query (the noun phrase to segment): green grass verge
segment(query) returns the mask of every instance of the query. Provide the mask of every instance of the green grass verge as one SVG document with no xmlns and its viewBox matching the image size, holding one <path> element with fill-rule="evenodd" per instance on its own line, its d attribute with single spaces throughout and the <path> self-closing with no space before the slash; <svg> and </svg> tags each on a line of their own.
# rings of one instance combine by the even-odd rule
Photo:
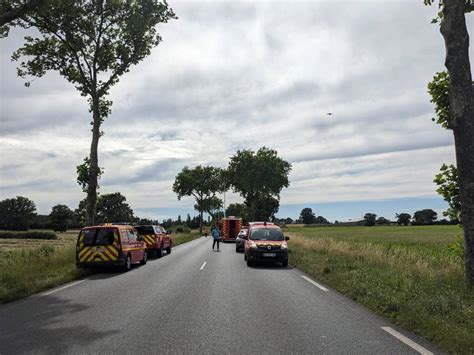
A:
<svg viewBox="0 0 474 355">
<path fill-rule="evenodd" d="M 45 244 L 36 248 L 23 248 L 16 250 L 12 250 L 0 251 L 0 303 L 8 302 L 72 281 L 85 275 L 86 271 L 77 269 L 75 265 L 75 252 L 74 247 L 58 247 Z"/>
<path fill-rule="evenodd" d="M 39 247 L 24 247 L 13 250 L 0 250 L 0 303 L 4 303 L 19 299 L 74 280 L 90 274 L 90 271 L 76 268 L 75 261 L 75 245 L 73 244 L 62 246 L 54 246 L 45 241 L 45 243 Z M 188 234 L 172 234 L 173 246 L 185 243 L 200 237 L 195 233 Z"/>
<path fill-rule="evenodd" d="M 446 247 L 460 231 L 457 226 L 398 227 L 389 226 L 387 227 L 367 227 L 287 228 L 284 233 L 290 235 L 290 263 L 294 266 L 379 314 L 390 319 L 395 323 L 431 341 L 443 349 L 452 353 L 467 354 L 474 354 L 474 291 L 466 288 L 463 277 L 462 260 Z"/>
</svg>

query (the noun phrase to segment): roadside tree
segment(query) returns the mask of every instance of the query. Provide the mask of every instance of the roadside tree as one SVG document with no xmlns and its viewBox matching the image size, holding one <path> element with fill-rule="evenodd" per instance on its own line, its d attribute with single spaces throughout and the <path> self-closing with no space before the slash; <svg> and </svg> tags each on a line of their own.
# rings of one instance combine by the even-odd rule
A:
<svg viewBox="0 0 474 355">
<path fill-rule="evenodd" d="M 163 40 L 155 27 L 160 23 L 165 23 L 176 17 L 165 1 L 149 0 L 120 1 L 76 0 L 53 1 L 41 11 L 27 13 L 17 21 L 17 25 L 26 28 L 35 27 L 42 36 L 36 37 L 31 36 L 25 37 L 26 43 L 12 55 L 12 60 L 21 60 L 18 70 L 18 75 L 27 80 L 26 86 L 30 85 L 30 78 L 41 77 L 51 70 L 56 71 L 67 80 L 74 85 L 81 95 L 88 98 L 89 110 L 92 114 L 92 138 L 89 159 L 87 191 L 87 224 L 94 224 L 97 196 L 97 182 L 100 171 L 98 164 L 98 148 L 99 138 L 103 135 L 101 125 L 111 112 L 112 101 L 107 99 L 111 87 L 117 83 L 122 75 L 129 71 L 131 66 L 137 64 L 151 53 L 151 49 Z"/>
<path fill-rule="evenodd" d="M 435 222 L 437 218 L 437 214 L 434 210 L 430 209 L 423 209 L 425 210 L 417 211 L 415 212 L 413 218 L 413 224 L 418 225 L 431 225 Z"/>
<path fill-rule="evenodd" d="M 0 228 L 7 230 L 28 230 L 31 223 L 33 223 L 36 215 L 36 207 L 33 201 L 25 197 L 19 196 L 15 198 L 7 199 L 0 201 Z"/>
<path fill-rule="evenodd" d="M 317 224 L 330 224 L 330 223 L 327 219 L 322 216 L 317 216 L 315 219 L 314 223 Z"/>
<path fill-rule="evenodd" d="M 365 225 L 366 226 L 374 226 L 376 222 L 376 219 L 377 215 L 373 213 L 367 213 L 364 215 Z"/>
<path fill-rule="evenodd" d="M 245 211 L 246 207 L 244 204 L 236 203 L 231 203 L 226 209 L 226 216 L 245 217 L 246 215 Z"/>
<path fill-rule="evenodd" d="M 390 221 L 384 217 L 379 217 L 378 219 L 377 217 L 376 224 L 379 225 L 386 225 L 390 224 Z"/>
<path fill-rule="evenodd" d="M 406 226 L 410 223 L 411 219 L 411 215 L 407 213 L 402 213 L 398 214 L 398 212 L 395 217 L 397 219 L 397 223 L 398 225 L 402 225 Z"/>
<path fill-rule="evenodd" d="M 275 150 L 263 147 L 256 152 L 249 150 L 238 151 L 235 155 L 231 157 L 227 172 L 227 181 L 231 185 L 233 190 L 241 195 L 244 199 L 244 203 L 247 209 L 247 214 L 248 221 L 254 221 L 261 218 L 270 218 L 278 211 L 279 203 L 279 196 L 282 189 L 289 186 L 288 176 L 291 170 L 291 164 L 280 158 Z M 259 211 L 258 208 L 264 208 L 264 211 Z"/>
<path fill-rule="evenodd" d="M 461 209 L 461 220 L 463 225 L 465 250 L 465 277 L 467 285 L 474 286 L 474 158 L 474 89 L 469 57 L 469 36 L 466 24 L 465 14 L 474 11 L 474 3 L 470 0 L 446 0 L 440 1 L 424 0 L 425 4 L 430 5 L 437 1 L 441 9 L 439 19 L 435 19 L 434 22 L 440 22 L 440 31 L 444 40 L 446 51 L 445 64 L 449 77 L 449 106 L 445 117 L 446 127 L 453 131 L 456 155 L 456 164 L 458 172 L 459 190 Z"/>
<path fill-rule="evenodd" d="M 300 213 L 300 218 L 303 222 L 305 224 L 311 224 L 315 223 L 316 217 L 311 208 L 306 207 L 305 209 L 304 207 Z"/>
<path fill-rule="evenodd" d="M 125 222 L 130 223 L 135 220 L 134 214 L 128 203 L 126 203 L 126 197 L 119 192 L 109 194 L 99 195 L 97 205 L 97 223 L 116 222 Z"/>
<path fill-rule="evenodd" d="M 194 168 L 184 167 L 180 173 L 176 177 L 173 186 L 173 191 L 177 194 L 178 200 L 185 196 L 191 196 L 195 198 L 196 203 L 193 207 L 200 213 L 200 219 L 199 230 L 202 235 L 202 225 L 203 213 L 206 212 L 214 211 L 217 205 L 222 206 L 222 201 L 215 195 L 221 193 L 226 189 L 223 178 L 224 172 L 222 169 L 210 166 L 200 166 L 200 165 Z"/>
<path fill-rule="evenodd" d="M 51 221 L 51 225 L 54 231 L 63 232 L 67 231 L 72 220 L 74 216 L 73 212 L 68 206 L 59 204 L 52 208 L 52 210 L 49 216 Z"/>
</svg>

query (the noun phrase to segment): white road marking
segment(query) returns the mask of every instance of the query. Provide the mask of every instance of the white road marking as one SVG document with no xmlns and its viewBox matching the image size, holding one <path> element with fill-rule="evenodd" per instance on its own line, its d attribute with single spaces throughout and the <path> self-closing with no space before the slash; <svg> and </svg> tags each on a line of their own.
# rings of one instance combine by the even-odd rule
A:
<svg viewBox="0 0 474 355">
<path fill-rule="evenodd" d="M 64 286 L 47 292 L 41 294 L 41 296 L 45 296 L 50 295 L 59 291 L 63 290 L 81 283 L 87 280 L 79 280 L 81 281 L 74 282 L 70 284 Z"/>
<path fill-rule="evenodd" d="M 433 355 L 433 353 L 429 351 L 420 345 L 396 331 L 390 327 L 380 327 L 384 330 L 404 343 L 420 353 L 420 354 L 427 355 Z"/>
<path fill-rule="evenodd" d="M 205 267 L 207 263 L 206 260 L 202 265 L 200 269 L 202 271 Z"/>
<path fill-rule="evenodd" d="M 302 275 L 301 277 L 310 283 L 322 290 L 326 292 L 330 291 L 329 290 L 323 286 L 319 284 L 313 280 L 306 276 Z"/>
</svg>

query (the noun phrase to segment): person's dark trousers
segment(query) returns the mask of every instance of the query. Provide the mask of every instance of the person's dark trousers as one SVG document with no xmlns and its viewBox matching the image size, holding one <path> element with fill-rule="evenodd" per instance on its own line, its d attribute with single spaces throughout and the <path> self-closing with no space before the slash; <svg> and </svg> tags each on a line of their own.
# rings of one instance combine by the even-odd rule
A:
<svg viewBox="0 0 474 355">
<path fill-rule="evenodd" d="M 215 239 L 214 238 L 213 243 L 212 249 L 214 250 L 214 248 L 217 241 L 217 250 L 219 250 L 219 239 Z"/>
</svg>

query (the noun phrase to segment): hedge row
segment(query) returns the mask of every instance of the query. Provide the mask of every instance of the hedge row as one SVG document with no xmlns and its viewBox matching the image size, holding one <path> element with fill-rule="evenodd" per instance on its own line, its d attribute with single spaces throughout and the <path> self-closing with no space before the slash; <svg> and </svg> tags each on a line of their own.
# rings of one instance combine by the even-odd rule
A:
<svg viewBox="0 0 474 355">
<path fill-rule="evenodd" d="M 0 239 L 37 239 L 50 240 L 54 240 L 58 239 L 58 237 L 54 232 L 48 231 L 0 231 Z"/>
</svg>

